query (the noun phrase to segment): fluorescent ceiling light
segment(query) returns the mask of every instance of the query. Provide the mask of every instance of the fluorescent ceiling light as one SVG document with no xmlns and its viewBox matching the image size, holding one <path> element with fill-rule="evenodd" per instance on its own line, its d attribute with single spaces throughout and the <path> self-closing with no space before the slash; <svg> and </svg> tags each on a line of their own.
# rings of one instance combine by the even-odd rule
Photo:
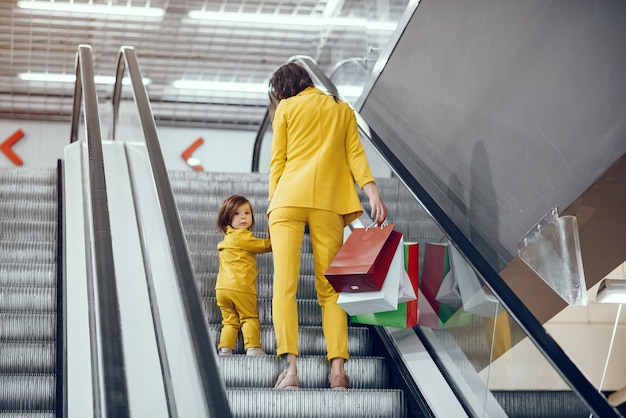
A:
<svg viewBox="0 0 626 418">
<path fill-rule="evenodd" d="M 76 78 L 74 74 L 48 73 L 42 73 L 29 72 L 25 73 L 21 73 L 17 76 L 22 80 L 27 81 L 46 82 L 69 83 L 74 83 Z M 95 76 L 94 80 L 96 84 L 107 84 L 111 85 L 115 83 L 115 77 L 111 76 Z M 150 78 L 143 78 L 142 80 L 144 85 L 152 84 Z M 131 80 L 127 77 L 122 80 L 123 85 L 129 85 Z"/>
<path fill-rule="evenodd" d="M 597 303 L 619 303 L 623 304 L 626 303 L 626 280 L 612 279 L 604 279 L 599 286 L 596 298 Z"/>
<path fill-rule="evenodd" d="M 171 85 L 177 89 L 190 90 L 207 90 L 216 92 L 250 93 L 267 95 L 268 91 L 268 84 L 256 83 L 226 82 L 194 81 L 190 80 L 177 80 Z M 362 92 L 363 86 L 338 85 L 337 89 L 344 97 L 359 97 Z"/>
<path fill-rule="evenodd" d="M 35 10 L 58 11 L 72 13 L 90 13 L 107 15 L 126 16 L 153 17 L 163 17 L 165 12 L 163 8 L 147 7 L 125 6 L 90 4 L 80 4 L 72 2 L 65 3 L 42 1 L 17 1 L 18 8 Z"/>
<path fill-rule="evenodd" d="M 396 29 L 397 24 L 392 22 L 371 22 L 363 19 L 351 18 L 325 17 L 317 17 L 292 15 L 237 13 L 231 12 L 219 12 L 198 10 L 188 12 L 190 18 L 196 20 L 222 21 L 241 23 L 255 23 L 273 25 L 298 26 L 310 26 L 314 27 L 329 26 L 337 26 L 363 28 L 374 30 L 392 31 Z"/>
<path fill-rule="evenodd" d="M 200 90 L 207 90 L 227 92 L 262 93 L 267 95 L 268 89 L 268 84 L 250 83 L 226 82 L 191 81 L 187 80 L 178 80 L 173 83 L 174 87 L 179 89 Z"/>
</svg>

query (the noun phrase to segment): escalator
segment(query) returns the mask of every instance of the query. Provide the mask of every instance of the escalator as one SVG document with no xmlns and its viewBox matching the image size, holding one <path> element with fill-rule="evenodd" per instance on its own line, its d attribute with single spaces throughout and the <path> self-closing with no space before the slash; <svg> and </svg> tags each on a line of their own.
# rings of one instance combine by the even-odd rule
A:
<svg viewBox="0 0 626 418">
<path fill-rule="evenodd" d="M 370 328 L 352 325 L 349 329 L 349 351 L 352 357 L 346 364 L 346 372 L 351 378 L 351 389 L 345 393 L 328 389 L 327 376 L 331 368 L 325 356 L 326 350 L 321 324 L 321 311 L 316 299 L 315 280 L 310 239 L 306 234 L 302 256 L 298 295 L 298 312 L 301 355 L 298 359 L 301 390 L 296 392 L 273 390 L 273 386 L 282 366 L 279 358 L 275 357 L 275 337 L 272 325 L 271 307 L 273 262 L 271 253 L 257 255 L 259 270 L 258 286 L 262 344 L 269 357 L 246 357 L 240 334 L 234 357 L 219 357 L 220 371 L 225 382 L 233 416 L 240 417 L 337 416 L 346 417 L 395 417 L 424 416 L 418 411 L 407 412 L 402 391 L 390 385 L 391 371 L 385 358 L 373 355 L 375 341 Z M 234 193 L 242 194 L 250 200 L 255 212 L 255 234 L 260 237 L 267 237 L 267 176 L 255 174 L 172 171 L 170 176 L 191 256 L 212 339 L 219 341 L 221 315 L 216 303 L 214 289 L 219 267 L 217 243 L 223 239 L 223 234 L 217 231 L 215 224 L 218 207 L 224 199 Z"/>
<path fill-rule="evenodd" d="M 57 358 L 58 348 L 57 281 L 58 257 L 57 252 L 58 222 L 57 169 L 0 168 L 0 221 L 1 225 L 0 258 L 0 416 L 24 416 L 43 418 L 56 416 L 57 400 Z"/>
<path fill-rule="evenodd" d="M 403 166 L 375 133 L 361 127 L 363 135 L 372 139 L 393 170 L 392 179 L 380 179 L 380 190 L 389 208 L 389 216 L 410 242 L 442 242 L 459 247 L 477 274 L 481 284 L 493 293 L 494 315 L 475 314 L 458 309 L 458 323 L 399 329 L 351 325 L 349 343 L 353 358 L 345 365 L 353 383 L 351 391 L 326 390 L 328 368 L 312 281 L 311 253 L 304 251 L 298 307 L 302 324 L 300 368 L 303 388 L 299 391 L 276 391 L 271 389 L 281 367 L 277 357 L 249 358 L 243 355 L 240 340 L 234 357 L 217 357 L 214 344 L 219 331 L 219 312 L 215 304 L 213 289 L 217 270 L 216 243 L 222 237 L 215 231 L 213 215 L 224 197 L 236 191 L 250 198 L 257 214 L 257 235 L 263 236 L 267 186 L 263 174 L 232 175 L 215 173 L 167 172 L 158 143 L 158 137 L 134 54 L 127 50 L 122 53 L 128 61 L 140 125 L 145 133 L 144 144 L 106 143 L 122 157 L 126 156 L 130 174 L 120 169 L 132 195 L 125 212 L 116 212 L 114 197 L 107 204 L 106 194 L 118 190 L 110 186 L 91 187 L 97 198 L 89 216 L 113 214 L 113 224 L 93 231 L 104 232 L 105 244 L 113 245 L 112 235 L 129 233 L 115 224 L 124 215 L 136 222 L 139 257 L 133 261 L 144 269 L 152 341 L 133 350 L 119 332 L 100 337 L 97 326 L 83 339 L 95 347 L 102 360 L 87 359 L 88 368 L 99 366 L 99 378 L 86 380 L 97 385 L 92 391 L 104 416 L 134 416 L 149 406 L 136 400 L 144 399 L 147 375 L 158 375 L 163 408 L 153 416 L 183 416 L 182 410 L 192 405 L 203 416 L 367 416 L 441 416 L 438 401 L 429 396 L 430 387 L 439 388 L 425 371 L 425 360 L 434 364 L 454 402 L 469 416 L 590 416 L 620 416 L 585 378 L 469 242 Z M 2 384 L 2 403 L 7 411 L 25 412 L 41 408 L 43 415 L 55 416 L 57 388 L 53 362 L 35 370 L 33 366 L 58 355 L 55 340 L 57 316 L 47 308 L 35 312 L 27 302 L 13 308 L 10 303 L 3 309 L 3 332 L 8 335 L 16 328 L 31 330 L 38 340 L 23 336 L 2 346 L 3 379 L 16 385 Z M 8 282 L 22 273 L 4 274 L 4 270 L 27 259 L 20 248 L 37 248 L 36 265 L 46 265 L 46 280 L 51 280 L 57 246 L 55 238 L 32 242 L 30 234 L 27 239 L 19 240 L 15 257 L 2 266 L 3 294 L 41 293 L 47 301 L 40 305 L 53 306 L 57 302 L 49 285 L 15 286 Z M 259 255 L 259 286 L 262 341 L 267 352 L 275 351 L 269 298 L 271 294 L 271 254 Z M 552 390 L 501 390 L 502 385 L 492 386 L 493 381 L 540 365 L 549 374 L 539 376 Z M 181 311 L 172 316 L 163 297 L 154 293 L 160 270 L 156 261 L 171 260 L 172 283 L 167 290 L 182 302 Z M 98 280 L 111 278 L 129 267 L 113 270 L 113 256 L 97 249 L 89 257 L 110 270 L 89 272 L 99 293 L 108 289 Z M 111 313 L 120 315 L 119 325 L 138 316 L 119 311 L 118 295 L 95 304 L 94 323 L 107 324 Z M 151 369 L 132 375 L 130 366 L 121 373 L 125 360 L 151 349 L 155 360 Z M 187 370 L 177 369 L 178 343 L 184 344 Z M 103 162 L 103 157 L 93 158 L 91 148 L 77 166 Z M 14 311 L 25 310 L 28 324 L 19 324 Z M 23 391 L 23 387 L 35 387 L 35 391 L 20 398 L 10 393 Z M 167 336 L 173 327 L 182 332 L 184 338 Z M 531 401 L 534 415 L 518 406 Z M 80 398 L 71 392 L 67 410 Z M 51 330 L 39 331 L 40 322 L 49 324 Z M 576 411 L 563 415 L 563 403 Z M 113 171 L 101 166 L 102 174 L 112 175 Z M 119 350 L 114 357 L 106 354 L 109 349 Z M 163 236 L 151 235 L 155 230 L 163 231 Z M 87 121 L 86 127 L 93 129 L 95 122 Z M 193 392 L 194 399 L 187 403 L 189 392 Z M 118 87 L 123 74 L 118 68 Z M 32 351 L 33 359 L 22 360 Z M 112 312 L 100 310 L 108 304 Z M 87 130 L 88 146 L 93 139 Z M 16 209 L 8 209 L 13 217 Z"/>
</svg>

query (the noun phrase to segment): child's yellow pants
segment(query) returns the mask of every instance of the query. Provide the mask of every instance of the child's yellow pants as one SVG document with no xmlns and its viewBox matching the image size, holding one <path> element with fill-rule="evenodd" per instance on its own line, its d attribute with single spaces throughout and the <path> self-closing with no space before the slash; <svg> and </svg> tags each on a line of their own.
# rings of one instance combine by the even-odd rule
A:
<svg viewBox="0 0 626 418">
<path fill-rule="evenodd" d="M 308 226 L 312 244 L 318 301 L 321 307 L 323 332 L 325 337 L 328 359 L 339 358 L 349 359 L 348 348 L 348 331 L 347 314 L 337 303 L 338 294 L 329 283 L 324 274 L 343 242 L 344 225 L 342 216 L 330 211 L 308 208 L 288 207 L 274 209 L 269 216 L 269 225 L 274 265 L 274 274 L 272 312 L 277 345 L 277 356 L 287 353 L 299 355 L 298 340 L 298 317 L 296 295 L 300 270 L 301 250 L 306 224 Z"/>
<path fill-rule="evenodd" d="M 216 291 L 216 300 L 222 314 L 222 325 L 218 350 L 224 347 L 234 350 L 239 331 L 241 329 L 244 345 L 244 350 L 257 347 L 261 349 L 260 334 L 260 327 L 257 300 L 257 295 L 233 290 L 228 290 L 220 289 Z"/>
</svg>

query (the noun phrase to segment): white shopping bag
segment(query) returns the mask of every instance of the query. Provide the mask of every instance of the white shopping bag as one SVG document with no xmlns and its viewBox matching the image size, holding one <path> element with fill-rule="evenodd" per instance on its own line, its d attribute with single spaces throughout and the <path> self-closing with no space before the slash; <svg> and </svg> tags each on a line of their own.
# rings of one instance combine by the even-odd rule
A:
<svg viewBox="0 0 626 418">
<path fill-rule="evenodd" d="M 497 299 L 485 289 L 473 269 L 468 263 L 461 253 L 452 245 L 449 245 L 451 269 L 457 279 L 458 290 L 460 293 L 460 298 L 465 311 L 476 315 L 488 317 L 495 317 L 499 313 L 503 311 L 503 307 L 499 304 Z"/>
<path fill-rule="evenodd" d="M 410 280 L 404 268 L 404 249 L 403 238 L 401 238 L 384 281 L 382 287 L 379 291 L 361 292 L 356 293 L 352 292 L 340 292 L 337 302 L 349 315 L 355 315 L 389 311 L 397 309 L 400 293 L 400 285 L 404 273 L 408 282 L 408 287 L 413 288 L 410 284 Z M 413 293 L 413 299 L 415 299 L 414 291 Z M 403 298 L 407 297 L 406 293 Z"/>
</svg>

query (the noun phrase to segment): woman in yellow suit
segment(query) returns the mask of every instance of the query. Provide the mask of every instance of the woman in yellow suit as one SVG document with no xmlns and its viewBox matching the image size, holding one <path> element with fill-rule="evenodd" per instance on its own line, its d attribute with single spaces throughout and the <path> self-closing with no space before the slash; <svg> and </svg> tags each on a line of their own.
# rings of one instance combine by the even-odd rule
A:
<svg viewBox="0 0 626 418">
<path fill-rule="evenodd" d="M 275 388 L 299 388 L 296 359 L 299 354 L 298 341 L 298 318 L 296 294 L 300 268 L 300 255 L 306 225 L 312 241 L 317 296 L 322 312 L 322 324 L 327 350 L 327 357 L 330 362 L 329 384 L 332 389 L 348 388 L 349 383 L 343 364 L 349 359 L 347 314 L 337 303 L 338 294 L 323 275 L 343 243 L 343 228 L 364 213 L 355 186 L 355 182 L 368 195 L 372 219 L 381 224 L 386 218 L 386 207 L 380 196 L 361 143 L 354 112 L 349 105 L 315 88 L 307 71 L 299 64 L 289 63 L 276 70 L 269 81 L 270 95 L 270 114 L 272 118 L 273 136 L 269 180 L 269 227 L 274 258 L 273 318 L 277 344 L 277 354 L 285 361 L 285 368 L 278 378 Z"/>
</svg>

